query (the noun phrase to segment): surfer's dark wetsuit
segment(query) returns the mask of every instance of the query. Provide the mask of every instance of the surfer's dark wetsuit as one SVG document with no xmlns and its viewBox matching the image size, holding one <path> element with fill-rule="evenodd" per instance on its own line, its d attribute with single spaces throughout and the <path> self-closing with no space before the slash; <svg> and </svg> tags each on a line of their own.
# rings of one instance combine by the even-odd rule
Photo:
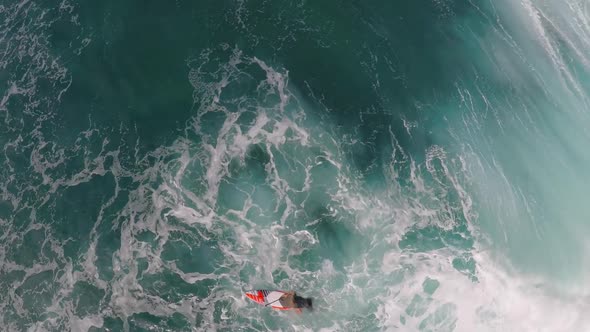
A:
<svg viewBox="0 0 590 332">
<path fill-rule="evenodd" d="M 295 293 L 294 298 L 294 303 L 297 308 L 306 308 L 313 311 L 312 300 L 311 298 L 305 298 L 298 296 Z"/>
<path fill-rule="evenodd" d="M 310 310 L 314 309 L 313 308 L 312 303 L 312 298 L 304 298 L 299 296 L 293 291 L 284 294 L 279 300 L 282 306 L 288 308 L 294 308 L 299 309 L 306 308 Z"/>
</svg>

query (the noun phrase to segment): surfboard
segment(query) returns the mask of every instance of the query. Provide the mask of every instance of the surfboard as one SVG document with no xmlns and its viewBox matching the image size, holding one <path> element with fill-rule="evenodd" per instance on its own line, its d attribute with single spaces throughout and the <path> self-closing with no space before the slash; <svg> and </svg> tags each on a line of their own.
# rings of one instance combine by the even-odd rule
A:
<svg viewBox="0 0 590 332">
<path fill-rule="evenodd" d="M 270 307 L 277 310 L 289 310 L 294 309 L 299 311 L 300 309 L 288 307 L 283 307 L 279 300 L 281 296 L 282 296 L 288 292 L 277 290 L 253 290 L 245 292 L 246 296 L 253 301 L 259 304 Z"/>
</svg>

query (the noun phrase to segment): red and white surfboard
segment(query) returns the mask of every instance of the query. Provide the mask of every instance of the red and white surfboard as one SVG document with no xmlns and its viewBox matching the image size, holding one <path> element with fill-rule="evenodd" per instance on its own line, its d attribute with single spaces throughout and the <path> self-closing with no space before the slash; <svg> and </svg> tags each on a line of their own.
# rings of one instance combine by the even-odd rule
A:
<svg viewBox="0 0 590 332">
<path fill-rule="evenodd" d="M 283 307 L 279 301 L 280 297 L 288 292 L 277 290 L 254 290 L 245 292 L 245 295 L 250 299 L 259 304 L 270 307 L 277 310 L 287 310 L 294 309 L 300 311 L 297 308 Z"/>
</svg>

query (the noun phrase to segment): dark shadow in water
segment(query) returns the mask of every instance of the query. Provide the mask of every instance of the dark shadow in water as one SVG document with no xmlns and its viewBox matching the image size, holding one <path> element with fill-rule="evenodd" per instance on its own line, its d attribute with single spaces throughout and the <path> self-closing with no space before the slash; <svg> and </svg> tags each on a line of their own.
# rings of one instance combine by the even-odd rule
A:
<svg viewBox="0 0 590 332">
<path fill-rule="evenodd" d="M 318 207 L 310 214 L 310 218 L 317 221 L 312 225 L 308 226 L 307 230 L 311 232 L 318 241 L 315 245 L 301 254 L 290 259 L 292 263 L 295 263 L 299 268 L 303 268 L 307 270 L 320 270 L 325 259 L 331 262 L 336 270 L 342 271 L 347 266 L 357 259 L 359 254 L 365 251 L 366 247 L 365 239 L 359 234 L 342 218 L 337 218 L 331 215 L 330 211 L 324 207 Z"/>
</svg>

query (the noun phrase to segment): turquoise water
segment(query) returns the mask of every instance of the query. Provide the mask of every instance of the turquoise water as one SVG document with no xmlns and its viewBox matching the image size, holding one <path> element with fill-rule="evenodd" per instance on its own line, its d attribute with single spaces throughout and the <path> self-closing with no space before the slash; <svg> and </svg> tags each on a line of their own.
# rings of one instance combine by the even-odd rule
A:
<svg viewBox="0 0 590 332">
<path fill-rule="evenodd" d="M 589 330 L 590 224 L 590 186 L 590 5 L 586 0 L 461 1 L 439 0 L 399 1 L 98 1 L 84 3 L 23 0 L 0 2 L 0 145 L 0 325 L 7 331 L 579 331 Z M 315 312 L 300 315 L 276 312 L 247 301 L 242 292 L 253 288 L 290 289 L 314 298 Z"/>
</svg>

